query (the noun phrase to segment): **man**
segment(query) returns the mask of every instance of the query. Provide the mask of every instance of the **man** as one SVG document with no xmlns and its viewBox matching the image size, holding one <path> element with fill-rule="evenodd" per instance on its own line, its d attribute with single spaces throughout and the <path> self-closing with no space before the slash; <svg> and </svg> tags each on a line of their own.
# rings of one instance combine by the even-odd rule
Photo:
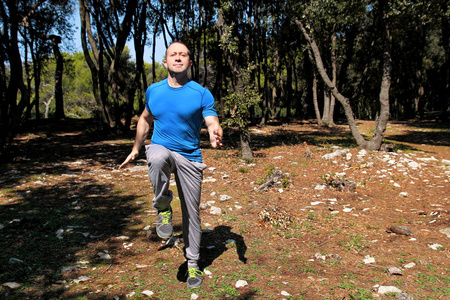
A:
<svg viewBox="0 0 450 300">
<path fill-rule="evenodd" d="M 159 237 L 167 239 L 173 237 L 172 210 L 170 204 L 172 200 L 172 193 L 169 189 L 170 174 L 174 172 L 182 210 L 183 236 L 188 269 L 187 286 L 191 288 L 201 287 L 203 272 L 199 269 L 198 262 L 200 253 L 201 226 L 199 214 L 199 208 L 201 192 L 202 174 L 206 166 L 202 161 L 200 146 L 200 132 L 203 120 L 207 127 L 212 147 L 217 148 L 222 146 L 222 138 L 223 132 L 218 119 L 214 103 L 214 99 L 210 91 L 188 78 L 188 71 L 192 64 L 189 50 L 183 42 L 173 42 L 166 51 L 166 59 L 163 64 L 168 70 L 168 78 L 160 82 L 151 85 L 146 92 L 146 106 L 138 121 L 135 141 L 131 152 L 119 168 L 121 168 L 138 157 L 139 151 L 147 136 L 152 122 L 155 122 L 151 144 L 146 146 L 146 155 L 149 167 L 148 174 L 154 190 L 153 208 L 158 211 L 158 218 L 156 230 Z"/>
</svg>

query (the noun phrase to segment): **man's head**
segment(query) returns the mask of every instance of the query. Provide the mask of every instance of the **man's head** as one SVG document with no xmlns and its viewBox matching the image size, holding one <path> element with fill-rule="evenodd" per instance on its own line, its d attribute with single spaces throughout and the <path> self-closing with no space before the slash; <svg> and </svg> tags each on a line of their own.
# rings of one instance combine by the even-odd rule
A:
<svg viewBox="0 0 450 300">
<path fill-rule="evenodd" d="M 186 72 L 191 67 L 192 63 L 190 59 L 190 51 L 184 43 L 177 41 L 175 41 L 167 48 L 166 53 L 166 58 L 164 62 L 164 66 L 170 71 L 168 72 L 181 73 Z"/>
</svg>

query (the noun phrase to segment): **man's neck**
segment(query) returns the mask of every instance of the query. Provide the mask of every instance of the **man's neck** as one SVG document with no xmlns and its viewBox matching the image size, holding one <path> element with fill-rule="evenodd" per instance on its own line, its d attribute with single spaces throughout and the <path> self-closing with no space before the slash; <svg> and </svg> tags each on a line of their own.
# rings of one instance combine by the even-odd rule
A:
<svg viewBox="0 0 450 300">
<path fill-rule="evenodd" d="M 176 88 L 184 86 L 189 80 L 189 79 L 186 73 L 175 73 L 169 72 L 168 77 L 168 83 L 170 87 Z"/>
</svg>

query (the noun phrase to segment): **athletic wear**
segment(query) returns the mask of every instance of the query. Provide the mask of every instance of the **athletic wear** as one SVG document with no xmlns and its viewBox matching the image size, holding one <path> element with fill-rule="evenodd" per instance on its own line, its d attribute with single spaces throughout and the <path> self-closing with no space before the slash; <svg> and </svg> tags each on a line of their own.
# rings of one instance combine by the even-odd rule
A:
<svg viewBox="0 0 450 300">
<path fill-rule="evenodd" d="M 197 268 L 190 268 L 188 269 L 187 284 L 188 288 L 197 288 L 201 286 L 203 281 L 202 275 L 203 277 L 203 272 L 201 271 Z"/>
<path fill-rule="evenodd" d="M 183 237 L 185 245 L 187 263 L 198 262 L 199 256 L 201 233 L 201 226 L 199 214 L 199 208 L 201 192 L 201 185 L 203 178 L 203 171 L 207 166 L 203 163 L 188 160 L 183 156 L 160 145 L 154 144 L 146 145 L 146 154 L 149 165 L 148 174 L 153 186 L 155 196 L 153 200 L 153 207 L 155 210 L 162 211 L 169 209 L 173 196 L 169 188 L 171 173 L 175 173 L 175 177 L 181 204 L 182 211 Z"/>
<path fill-rule="evenodd" d="M 172 237 L 173 235 L 172 213 L 172 209 L 170 207 L 168 210 L 164 211 L 159 211 L 158 213 L 158 217 L 156 229 L 157 234 L 160 238 L 167 239 Z"/>
<path fill-rule="evenodd" d="M 199 287 L 202 283 L 201 272 L 198 268 L 197 263 L 200 257 L 201 226 L 199 214 L 199 209 L 203 171 L 207 167 L 202 162 L 200 146 L 200 133 L 204 117 L 217 115 L 214 104 L 214 99 L 211 93 L 194 81 L 189 81 L 181 87 L 177 88 L 170 87 L 167 79 L 151 85 L 146 92 L 146 109 L 154 116 L 154 127 L 151 145 L 146 146 L 146 155 L 148 163 L 148 174 L 154 190 L 153 208 L 159 212 L 157 228 L 158 235 L 165 238 L 172 236 L 173 232 L 171 206 L 173 195 L 169 188 L 171 173 L 174 173 L 181 205 L 185 254 L 189 268 L 195 271 L 190 272 L 187 281 L 188 287 Z M 164 211 L 170 211 L 170 215 Z"/>
<path fill-rule="evenodd" d="M 177 88 L 170 87 L 166 78 L 165 80 L 151 85 L 147 90 L 145 95 L 146 99 L 146 109 L 154 116 L 154 127 L 152 139 L 152 143 L 158 144 L 178 153 L 187 158 L 188 160 L 202 162 L 200 147 L 200 132 L 204 117 L 210 116 L 217 116 L 214 99 L 210 91 L 199 84 L 191 80 L 181 87 Z"/>
</svg>

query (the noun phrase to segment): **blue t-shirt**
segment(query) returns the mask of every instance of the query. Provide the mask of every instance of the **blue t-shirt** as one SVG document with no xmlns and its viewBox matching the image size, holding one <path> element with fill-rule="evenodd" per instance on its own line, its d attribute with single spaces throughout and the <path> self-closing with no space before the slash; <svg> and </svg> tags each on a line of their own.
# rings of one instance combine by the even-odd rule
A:
<svg viewBox="0 0 450 300">
<path fill-rule="evenodd" d="M 186 157 L 188 160 L 202 162 L 200 146 L 200 133 L 204 117 L 210 116 L 217 116 L 214 99 L 210 91 L 194 81 L 190 80 L 184 86 L 177 88 L 170 87 L 167 78 L 148 87 L 145 95 L 146 99 L 145 105 L 147 110 L 154 116 L 154 128 L 152 138 L 152 143 L 161 145 Z"/>
</svg>

